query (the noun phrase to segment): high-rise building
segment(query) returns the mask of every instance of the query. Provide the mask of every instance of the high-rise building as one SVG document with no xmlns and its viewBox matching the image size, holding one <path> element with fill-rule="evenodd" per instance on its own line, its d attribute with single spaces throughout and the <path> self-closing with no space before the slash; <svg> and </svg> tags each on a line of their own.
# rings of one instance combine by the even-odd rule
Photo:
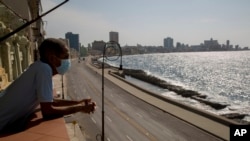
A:
<svg viewBox="0 0 250 141">
<path fill-rule="evenodd" d="M 230 46 L 230 40 L 227 40 L 226 43 L 226 47 L 229 48 Z"/>
<path fill-rule="evenodd" d="M 173 42 L 173 38 L 167 37 L 168 38 L 164 38 L 164 48 L 172 49 L 174 47 L 173 44 L 174 46 Z"/>
<path fill-rule="evenodd" d="M 65 38 L 68 39 L 70 48 L 72 48 L 76 50 L 77 51 L 81 50 L 80 49 L 80 47 L 79 44 L 80 46 L 79 39 L 79 34 L 73 34 L 72 32 L 68 32 L 65 34 Z"/>
<path fill-rule="evenodd" d="M 118 43 L 119 43 L 119 37 L 118 32 L 111 31 L 110 33 L 109 31 L 109 37 L 110 41 L 114 41 Z"/>
</svg>

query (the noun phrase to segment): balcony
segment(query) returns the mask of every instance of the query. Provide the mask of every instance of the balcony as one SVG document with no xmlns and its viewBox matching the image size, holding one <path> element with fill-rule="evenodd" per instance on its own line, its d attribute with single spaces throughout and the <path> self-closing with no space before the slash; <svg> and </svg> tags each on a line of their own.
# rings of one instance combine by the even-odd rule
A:
<svg viewBox="0 0 250 141">
<path fill-rule="evenodd" d="M 0 135 L 0 140 L 3 141 L 55 141 L 85 141 L 85 139 L 77 123 L 73 124 L 72 122 L 66 123 L 63 117 L 51 120 L 43 120 L 41 112 L 38 107 L 37 113 L 36 111 L 35 115 L 29 123 L 27 129 L 21 132 L 13 134 L 8 134 Z M 53 77 L 54 89 L 54 96 L 57 97 L 59 93 L 60 94 L 62 93 L 61 84 L 61 75 L 57 75 Z"/>
</svg>

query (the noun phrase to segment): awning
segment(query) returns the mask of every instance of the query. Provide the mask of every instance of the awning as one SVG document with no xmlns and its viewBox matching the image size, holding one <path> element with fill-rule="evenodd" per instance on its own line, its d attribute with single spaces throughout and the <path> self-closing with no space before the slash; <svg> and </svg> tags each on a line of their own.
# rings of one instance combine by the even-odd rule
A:
<svg viewBox="0 0 250 141">
<path fill-rule="evenodd" d="M 26 0 L 0 0 L 1 4 L 2 3 L 8 8 L 12 11 L 18 16 L 23 19 L 28 21 L 28 20 L 32 19 L 31 18 L 29 10 L 28 1 Z"/>
<path fill-rule="evenodd" d="M 26 23 L 25 23 L 21 26 L 16 29 L 8 34 L 2 37 L 0 37 L 0 42 L 8 38 L 14 34 L 18 32 L 24 28 L 39 20 L 44 16 L 53 11 L 64 4 L 70 0 L 64 0 L 64 1 L 53 8 L 40 15 L 39 14 L 39 10 L 40 0 L 4 0 L 0 0 L 0 2 L 4 4 L 5 5 L 10 9 L 17 15 L 21 18 L 27 21 Z M 30 16 L 29 7 L 28 3 L 32 5 L 31 6 L 32 8 L 30 10 L 33 18 L 29 18 L 32 16 Z M 41 31 L 40 27 L 36 27 L 40 29 Z M 40 26 L 39 24 L 38 26 Z"/>
</svg>

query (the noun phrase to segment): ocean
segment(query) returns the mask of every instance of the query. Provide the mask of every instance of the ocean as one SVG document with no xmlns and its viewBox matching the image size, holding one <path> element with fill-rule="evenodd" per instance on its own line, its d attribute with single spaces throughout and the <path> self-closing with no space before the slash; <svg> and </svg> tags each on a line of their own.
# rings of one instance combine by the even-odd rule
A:
<svg viewBox="0 0 250 141">
<path fill-rule="evenodd" d="M 202 94 L 205 94 L 209 100 L 229 105 L 228 107 L 221 110 L 216 110 L 208 106 L 189 98 L 184 98 L 170 91 L 149 84 L 128 76 L 125 78 L 129 81 L 156 93 L 179 101 L 219 115 L 220 114 L 235 113 L 248 114 L 244 120 L 250 121 L 250 55 L 250 51 L 228 51 L 224 52 L 196 52 L 174 53 L 168 53 L 146 54 L 122 56 L 122 64 L 124 68 L 133 69 L 140 69 L 145 71 L 149 74 L 159 78 L 177 86 L 181 86 L 188 89 L 197 91 Z M 119 66 L 120 60 L 115 61 L 109 61 L 108 63 L 115 66 Z"/>
</svg>

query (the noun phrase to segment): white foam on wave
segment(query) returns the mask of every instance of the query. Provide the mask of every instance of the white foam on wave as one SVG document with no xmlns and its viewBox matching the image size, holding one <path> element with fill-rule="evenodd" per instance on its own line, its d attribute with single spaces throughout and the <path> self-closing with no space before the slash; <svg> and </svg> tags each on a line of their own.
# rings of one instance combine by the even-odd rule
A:
<svg viewBox="0 0 250 141">
<path fill-rule="evenodd" d="M 250 113 L 250 109 L 249 104 L 248 102 L 243 103 L 239 101 L 230 102 L 226 102 L 228 101 L 227 98 L 218 95 L 214 97 L 208 97 L 208 100 L 215 101 L 220 102 L 218 103 L 228 104 L 229 106 L 221 110 L 216 110 L 209 106 L 205 104 L 199 102 L 195 100 L 190 98 L 186 98 L 179 95 L 174 92 L 164 89 L 161 88 L 145 82 L 129 76 L 126 76 L 126 80 L 127 80 L 137 85 L 150 91 L 154 92 L 158 94 L 177 101 L 193 107 L 198 108 L 201 110 L 203 110 L 214 114 L 219 115 L 231 113 L 235 113 L 246 114 Z M 246 117 L 244 120 L 250 121 L 250 117 L 248 116 L 246 116 Z"/>
<path fill-rule="evenodd" d="M 207 111 L 211 111 L 212 113 L 213 109 L 207 105 L 201 103 L 193 99 L 189 98 L 185 98 L 181 96 L 176 94 L 175 92 L 169 91 L 167 92 L 162 93 L 160 94 L 166 97 L 177 101 L 182 103 L 196 108 L 199 107 L 199 109 Z"/>
</svg>

